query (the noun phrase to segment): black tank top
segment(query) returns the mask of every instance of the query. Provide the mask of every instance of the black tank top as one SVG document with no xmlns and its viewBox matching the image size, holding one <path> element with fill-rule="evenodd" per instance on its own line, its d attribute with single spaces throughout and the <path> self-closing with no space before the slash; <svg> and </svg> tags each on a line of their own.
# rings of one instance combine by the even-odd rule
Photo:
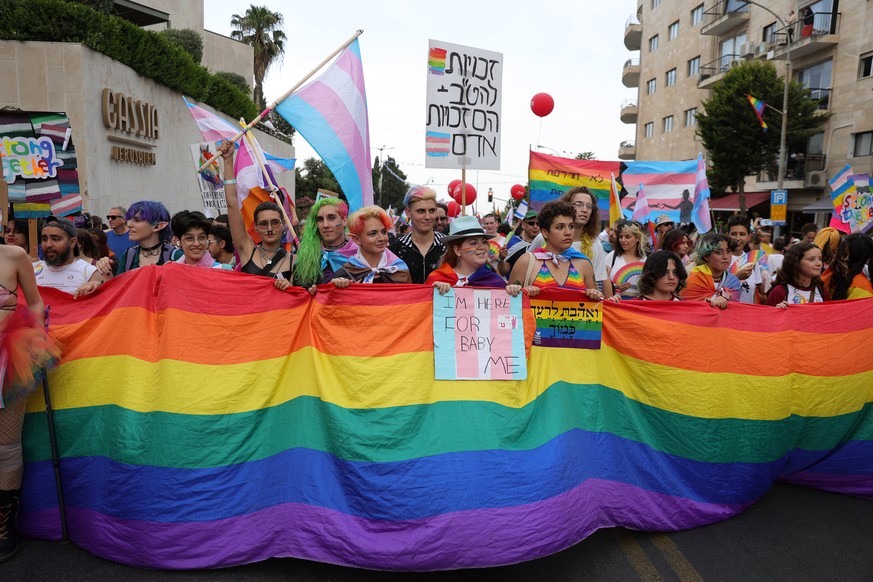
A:
<svg viewBox="0 0 873 582">
<path fill-rule="evenodd" d="M 272 271 L 271 268 L 281 264 L 287 254 L 285 250 L 280 248 L 274 256 L 270 264 L 260 268 L 253 260 L 254 253 L 258 250 L 257 245 L 253 250 L 248 261 L 239 270 L 244 273 L 267 277 L 276 279 L 281 274 L 282 278 L 292 281 L 292 271 L 291 269 L 277 273 Z"/>
</svg>

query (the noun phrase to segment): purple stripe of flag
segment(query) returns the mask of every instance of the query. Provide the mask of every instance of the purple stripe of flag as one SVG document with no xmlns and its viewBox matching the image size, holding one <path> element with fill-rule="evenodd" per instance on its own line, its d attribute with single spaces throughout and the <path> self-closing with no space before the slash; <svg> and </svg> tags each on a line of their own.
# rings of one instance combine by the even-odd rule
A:
<svg viewBox="0 0 873 582">
<path fill-rule="evenodd" d="M 119 519 L 90 510 L 73 507 L 67 508 L 71 538 L 77 545 L 103 558 L 138 567 L 181 569 L 224 567 L 276 557 L 294 557 L 363 568 L 420 571 L 496 566 L 521 562 L 552 554 L 574 545 L 601 528 L 621 526 L 639 530 L 670 531 L 688 529 L 728 519 L 740 513 L 753 502 L 729 505 L 694 501 L 650 491 L 619 482 L 589 479 L 574 489 L 541 501 L 517 506 L 460 511 L 417 520 L 399 522 L 359 518 L 334 510 L 302 504 L 288 503 L 232 518 L 205 522 L 173 523 Z M 54 509 L 24 514 L 19 528 L 25 536 L 46 539 L 60 539 L 58 512 Z"/>
</svg>

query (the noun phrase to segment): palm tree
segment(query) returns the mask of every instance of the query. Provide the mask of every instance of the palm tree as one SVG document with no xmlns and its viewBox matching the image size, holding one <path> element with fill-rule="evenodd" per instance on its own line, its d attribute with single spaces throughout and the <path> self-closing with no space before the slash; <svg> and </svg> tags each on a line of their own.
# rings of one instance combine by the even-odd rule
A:
<svg viewBox="0 0 873 582">
<path fill-rule="evenodd" d="M 255 82 L 253 95 L 255 103 L 262 109 L 266 107 L 266 103 L 263 93 L 263 80 L 267 70 L 273 62 L 280 58 L 284 52 L 284 43 L 287 37 L 281 28 L 283 23 L 283 17 L 281 13 L 271 11 L 265 6 L 257 6 L 251 5 L 242 16 L 236 14 L 232 15 L 231 26 L 236 29 L 231 32 L 231 37 L 244 43 L 250 45 L 254 48 L 254 72 Z"/>
</svg>

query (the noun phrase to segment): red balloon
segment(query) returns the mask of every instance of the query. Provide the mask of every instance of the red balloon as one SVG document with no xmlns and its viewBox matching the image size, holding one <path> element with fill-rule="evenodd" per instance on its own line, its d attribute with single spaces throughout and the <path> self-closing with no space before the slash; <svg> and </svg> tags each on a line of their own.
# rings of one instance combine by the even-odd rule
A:
<svg viewBox="0 0 873 582">
<path fill-rule="evenodd" d="M 452 192 L 462 183 L 462 180 L 458 179 L 451 181 L 448 185 L 448 189 L 447 189 L 449 196 L 452 196 Z"/>
<path fill-rule="evenodd" d="M 470 205 L 475 201 L 477 192 L 474 186 L 468 183 L 466 185 L 466 194 L 462 203 L 461 188 L 460 182 L 452 191 L 450 194 L 453 199 L 459 204 L 464 205 Z"/>
<path fill-rule="evenodd" d="M 511 187 L 511 195 L 513 199 L 518 200 L 522 200 L 525 196 L 525 187 L 520 184 L 516 184 Z"/>
<path fill-rule="evenodd" d="M 448 214 L 447 212 L 449 218 L 454 218 L 458 216 L 461 212 L 461 208 L 460 204 L 452 200 L 447 203 Z"/>
<path fill-rule="evenodd" d="M 531 101 L 531 109 L 534 114 L 540 117 L 548 116 L 554 110 L 554 100 L 551 95 L 544 93 L 539 93 L 534 95 Z"/>
</svg>

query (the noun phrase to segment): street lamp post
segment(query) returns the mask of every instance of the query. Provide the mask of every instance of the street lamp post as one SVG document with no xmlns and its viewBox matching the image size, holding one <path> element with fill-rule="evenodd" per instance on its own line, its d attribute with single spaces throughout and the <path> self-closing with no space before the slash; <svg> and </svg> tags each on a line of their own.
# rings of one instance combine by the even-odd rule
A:
<svg viewBox="0 0 873 582">
<path fill-rule="evenodd" d="M 784 84 L 781 127 L 779 160 L 777 182 L 777 190 L 783 190 L 787 161 L 787 122 L 789 95 L 789 88 L 792 65 L 791 60 L 791 52 L 793 41 L 793 35 L 789 33 L 789 27 L 782 18 L 772 10 L 757 2 L 750 0 L 746 0 L 746 3 L 759 7 L 774 16 L 786 32 L 786 70 L 784 76 Z"/>
<path fill-rule="evenodd" d="M 379 151 L 380 169 L 379 168 L 378 196 L 378 204 L 381 208 L 382 204 L 382 190 L 384 169 L 385 161 L 383 157 L 383 150 L 390 149 L 396 149 L 391 146 L 386 146 L 384 145 L 376 149 Z"/>
</svg>

